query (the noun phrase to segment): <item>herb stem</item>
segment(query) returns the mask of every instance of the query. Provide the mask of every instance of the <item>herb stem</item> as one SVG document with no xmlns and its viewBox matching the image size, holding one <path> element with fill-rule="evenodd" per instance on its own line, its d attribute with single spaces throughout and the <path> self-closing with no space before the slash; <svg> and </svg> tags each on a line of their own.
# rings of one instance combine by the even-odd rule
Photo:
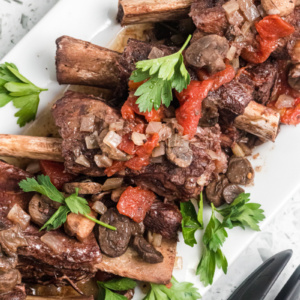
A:
<svg viewBox="0 0 300 300">
<path fill-rule="evenodd" d="M 185 42 L 182 47 L 182 48 L 177 52 L 182 53 L 184 49 L 185 49 L 192 37 L 192 35 L 190 34 Z"/>
<path fill-rule="evenodd" d="M 116 231 L 116 227 L 110 225 L 106 223 L 100 221 L 86 214 L 84 216 L 90 220 L 102 226 L 112 230 L 115 231 Z"/>
</svg>

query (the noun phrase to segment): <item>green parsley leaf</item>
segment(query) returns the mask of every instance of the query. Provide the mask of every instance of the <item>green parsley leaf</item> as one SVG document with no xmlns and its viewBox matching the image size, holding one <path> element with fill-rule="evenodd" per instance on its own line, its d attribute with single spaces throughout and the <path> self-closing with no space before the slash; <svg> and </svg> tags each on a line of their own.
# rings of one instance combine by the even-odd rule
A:
<svg viewBox="0 0 300 300">
<path fill-rule="evenodd" d="M 12 101 L 14 106 L 20 110 L 14 115 L 18 118 L 17 122 L 21 128 L 27 123 L 35 119 L 40 99 L 39 100 L 39 95 L 42 91 L 46 91 L 48 89 L 43 89 L 38 87 L 31 82 L 22 75 L 19 72 L 17 68 L 14 64 L 10 63 L 5 63 L 0 65 L 0 108 Z"/>
<path fill-rule="evenodd" d="M 117 291 L 125 291 L 130 289 L 134 289 L 136 286 L 137 285 L 135 280 L 128 278 L 121 278 L 119 279 L 113 279 L 106 282 L 101 283 L 102 285 L 103 286 L 109 289 Z"/>
<path fill-rule="evenodd" d="M 79 213 L 83 215 L 91 213 L 90 212 L 90 208 L 87 201 L 83 198 L 78 196 L 78 192 L 79 190 L 77 187 L 75 190 L 75 193 L 66 198 L 65 201 L 66 205 L 69 207 L 70 211 L 76 214 L 80 214 Z"/>
<path fill-rule="evenodd" d="M 64 203 L 65 199 L 62 193 L 57 190 L 55 186 L 51 183 L 49 176 L 39 175 L 38 175 L 36 180 L 33 178 L 29 178 L 22 180 L 19 184 L 20 188 L 25 192 L 37 192 L 41 194 L 46 196 L 55 202 Z"/>
<path fill-rule="evenodd" d="M 196 300 L 201 298 L 201 296 L 198 291 L 197 288 L 195 288 L 193 284 L 188 282 L 183 282 L 181 283 L 177 281 L 173 276 L 171 280 L 172 285 L 169 289 L 165 285 L 151 284 L 151 288 L 148 293 L 144 298 L 143 300 Z"/>
<path fill-rule="evenodd" d="M 187 87 L 190 82 L 190 76 L 185 67 L 182 53 L 188 44 L 191 38 L 191 34 L 179 51 L 171 55 L 155 59 L 140 61 L 136 62 L 136 69 L 129 78 L 135 82 L 140 82 L 146 79 L 149 79 L 138 88 L 135 93 L 135 96 L 140 96 L 136 102 L 139 106 L 139 110 L 142 112 L 151 111 L 153 107 L 157 111 L 162 103 L 164 105 L 168 107 L 172 100 L 172 89 L 174 89 L 178 92 L 180 92 Z"/>
<path fill-rule="evenodd" d="M 109 300 L 113 299 L 120 300 L 124 299 L 124 300 L 128 299 L 126 297 L 119 294 L 112 292 L 115 291 L 125 291 L 130 289 L 134 289 L 136 287 L 136 283 L 134 280 L 127 278 L 122 278 L 118 279 L 113 279 L 109 281 L 105 282 L 97 282 L 99 289 L 98 300 Z"/>
<path fill-rule="evenodd" d="M 198 229 L 202 229 L 201 224 L 198 222 L 195 208 L 192 202 L 190 201 L 188 202 L 181 202 L 180 205 L 180 209 L 182 216 L 182 232 L 185 244 L 189 245 L 189 246 L 193 247 L 197 242 L 195 238 L 195 233 Z"/>
<path fill-rule="evenodd" d="M 40 231 L 44 229 L 48 230 L 46 231 L 54 230 L 58 228 L 66 222 L 67 216 L 70 211 L 68 207 L 63 205 L 58 208 L 58 209 L 45 224 L 41 227 Z"/>
<path fill-rule="evenodd" d="M 37 180 L 33 178 L 29 178 L 22 180 L 19 184 L 20 188 L 25 192 L 37 192 L 41 194 L 46 196 L 52 200 L 63 204 L 52 216 L 44 225 L 41 230 L 45 228 L 48 230 L 56 229 L 64 223 L 66 223 L 67 215 L 70 211 L 76 214 L 81 214 L 92 221 L 102 226 L 112 230 L 116 230 L 116 227 L 110 225 L 100 221 L 88 215 L 90 212 L 90 208 L 87 201 L 83 198 L 78 196 L 79 189 L 76 189 L 75 193 L 65 198 L 63 194 L 57 190 L 55 186 L 51 182 L 49 176 L 41 175 L 37 176 Z"/>
<path fill-rule="evenodd" d="M 227 228 L 231 228 L 239 226 L 245 229 L 247 226 L 256 231 L 260 230 L 258 223 L 265 219 L 264 210 L 260 209 L 261 205 L 256 203 L 248 203 L 250 200 L 250 194 L 241 193 L 230 205 L 222 209 L 216 211 L 221 214 L 224 218 L 223 222 Z"/>
</svg>

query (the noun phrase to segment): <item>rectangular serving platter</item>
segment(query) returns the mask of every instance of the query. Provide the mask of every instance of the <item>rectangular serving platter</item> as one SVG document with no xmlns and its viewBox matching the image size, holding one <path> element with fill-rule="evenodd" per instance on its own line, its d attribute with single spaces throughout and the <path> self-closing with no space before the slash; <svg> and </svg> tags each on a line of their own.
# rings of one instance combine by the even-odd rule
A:
<svg viewBox="0 0 300 300">
<path fill-rule="evenodd" d="M 57 98 L 67 87 L 61 86 L 56 82 L 55 65 L 55 53 L 56 49 L 55 40 L 62 35 L 68 35 L 80 39 L 90 41 L 101 46 L 107 46 L 122 29 L 116 21 L 117 7 L 117 0 L 88 0 L 84 1 L 60 0 L 52 9 L 0 62 L 12 62 L 16 64 L 21 72 L 38 86 L 48 88 L 48 92 L 42 92 L 38 115 L 42 114 L 53 100 Z M 257 170 L 254 185 L 246 188 L 246 192 L 251 193 L 251 200 L 262 204 L 262 208 L 265 210 L 266 218 L 262 224 L 262 228 L 282 209 L 285 204 L 300 187 L 300 126 L 283 126 L 275 143 L 268 142 L 256 149 L 253 155 L 258 157 L 250 160 Z M 177 249 L 177 255 L 183 258 L 183 269 L 175 270 L 173 274 L 178 281 L 188 281 L 194 283 L 199 289 L 200 293 L 204 295 L 210 287 L 203 287 L 195 273 L 201 252 L 200 243 L 192 248 L 184 244 L 181 234 Z M 238 228 L 229 231 L 229 237 L 225 244 L 223 249 L 230 265 L 249 244 L 258 233 Z M 0 109 L 0 133 L 13 134 L 21 134 L 25 130 L 19 128 L 14 117 L 15 108 L 10 104 Z M 207 206 L 204 213 L 206 225 L 211 211 Z M 138 300 L 143 297 L 139 289 L 133 299 Z M 215 281 L 221 276 L 222 272 L 218 271 L 215 276 Z M 201 240 L 201 233 L 197 232 L 197 240 Z"/>
</svg>

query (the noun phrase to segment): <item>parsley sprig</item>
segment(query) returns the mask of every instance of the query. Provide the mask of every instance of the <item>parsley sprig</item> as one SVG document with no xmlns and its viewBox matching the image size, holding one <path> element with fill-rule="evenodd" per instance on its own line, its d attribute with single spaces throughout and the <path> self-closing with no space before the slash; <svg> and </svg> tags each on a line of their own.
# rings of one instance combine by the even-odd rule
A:
<svg viewBox="0 0 300 300">
<path fill-rule="evenodd" d="M 98 281 L 97 283 L 99 287 L 99 291 L 97 300 L 126 300 L 128 299 L 124 296 L 114 292 L 115 291 L 126 291 L 130 289 L 134 289 L 136 287 L 136 283 L 134 280 L 127 278 L 122 278 L 118 279 L 113 279 L 109 281 L 105 282 L 100 282 Z"/>
<path fill-rule="evenodd" d="M 43 89 L 38 87 L 31 82 L 18 72 L 18 68 L 14 64 L 5 62 L 4 64 L 0 64 L 0 108 L 12 101 L 13 105 L 18 109 L 19 109 L 15 116 L 18 117 L 17 123 L 21 128 L 27 123 L 35 119 L 40 99 L 39 100 L 39 95 L 42 91 L 46 91 L 48 89 Z"/>
<path fill-rule="evenodd" d="M 151 111 L 153 107 L 157 111 L 162 103 L 164 105 L 168 108 L 173 98 L 172 93 L 172 89 L 174 89 L 178 92 L 180 92 L 187 87 L 190 82 L 190 76 L 185 67 L 182 53 L 188 44 L 191 38 L 190 34 L 185 43 L 179 51 L 171 55 L 150 60 L 138 61 L 136 64 L 136 69 L 129 78 L 135 82 L 140 82 L 149 79 L 139 87 L 135 92 L 135 96 L 139 96 L 136 102 L 139 106 L 139 110 L 142 112 Z"/>
<path fill-rule="evenodd" d="M 199 293 L 197 289 L 192 283 L 186 282 L 179 282 L 173 277 L 172 276 L 171 282 L 172 286 L 169 288 L 164 285 L 154 284 L 150 284 L 151 288 L 143 300 L 194 300 L 201 299 L 201 295 Z"/>
<path fill-rule="evenodd" d="M 227 260 L 221 249 L 228 236 L 227 229 L 231 229 L 235 227 L 240 227 L 244 229 L 247 227 L 257 231 L 260 229 L 258 224 L 265 218 L 260 204 L 254 203 L 250 203 L 250 194 L 241 193 L 231 204 L 217 210 L 212 203 L 212 212 L 210 220 L 206 227 L 202 240 L 203 244 L 203 249 L 202 256 L 198 265 L 196 272 L 200 277 L 201 282 L 206 286 L 212 284 L 216 268 L 222 269 L 226 275 L 228 265 Z M 185 243 L 193 247 L 197 242 L 195 238 L 195 232 L 199 229 L 203 229 L 203 200 L 201 196 L 199 204 L 199 210 L 197 216 L 195 208 L 191 202 L 183 203 L 181 205 L 181 212 L 183 216 L 182 225 L 182 230 Z M 221 222 L 215 215 L 216 212 L 220 214 L 223 218 Z"/>
<path fill-rule="evenodd" d="M 83 198 L 78 196 L 79 188 L 75 189 L 75 193 L 67 197 L 66 197 L 60 192 L 56 188 L 51 182 L 49 176 L 37 175 L 37 180 L 33 178 L 29 178 L 22 180 L 19 184 L 20 188 L 25 192 L 37 192 L 48 197 L 53 201 L 60 203 L 62 204 L 57 210 L 51 217 L 43 226 L 40 230 L 46 229 L 47 231 L 56 229 L 66 222 L 67 216 L 70 212 L 77 214 L 81 214 L 92 221 L 102 226 L 112 230 L 116 230 L 115 227 L 100 221 L 88 215 L 91 211 L 87 201 Z"/>
</svg>

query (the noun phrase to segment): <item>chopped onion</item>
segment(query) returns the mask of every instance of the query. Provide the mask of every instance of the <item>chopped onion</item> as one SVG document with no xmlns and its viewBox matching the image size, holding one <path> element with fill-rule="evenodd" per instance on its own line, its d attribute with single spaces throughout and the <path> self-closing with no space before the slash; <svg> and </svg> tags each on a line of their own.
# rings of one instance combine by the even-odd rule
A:
<svg viewBox="0 0 300 300">
<path fill-rule="evenodd" d="M 153 233 L 153 238 L 152 245 L 155 247 L 161 247 L 162 239 L 162 235 L 157 233 Z"/>
<path fill-rule="evenodd" d="M 122 130 L 124 126 L 124 120 L 121 120 L 110 124 L 109 126 L 109 130 L 114 131 Z"/>
<path fill-rule="evenodd" d="M 231 61 L 234 59 L 237 49 L 236 47 L 232 45 L 228 51 L 226 55 L 226 58 Z"/>
<path fill-rule="evenodd" d="M 159 58 L 164 56 L 164 52 L 158 48 L 157 47 L 153 47 L 150 52 L 148 56 L 148 59 L 154 59 Z"/>
<path fill-rule="evenodd" d="M 199 178 L 198 176 L 197 183 L 199 186 L 206 186 L 208 184 L 208 180 L 209 178 L 207 174 L 202 174 Z"/>
<path fill-rule="evenodd" d="M 232 151 L 235 156 L 240 157 L 244 157 L 245 155 L 245 154 L 241 147 L 235 142 L 234 142 L 231 148 L 232 148 Z"/>
<path fill-rule="evenodd" d="M 149 122 L 148 126 L 147 127 L 145 132 L 147 133 L 145 134 L 149 134 L 158 133 L 162 128 L 162 123 L 160 122 Z"/>
<path fill-rule="evenodd" d="M 73 150 L 73 152 L 76 158 L 77 157 L 81 155 L 81 151 L 80 147 L 75 147 Z"/>
<path fill-rule="evenodd" d="M 239 5 L 236 0 L 232 0 L 228 2 L 223 5 L 222 6 L 226 13 L 229 15 L 239 10 Z"/>
<path fill-rule="evenodd" d="M 100 192 L 102 193 L 92 195 L 91 199 L 93 202 L 100 201 L 102 199 L 103 199 L 104 196 L 110 194 L 110 191 L 106 192 Z"/>
<path fill-rule="evenodd" d="M 90 167 L 90 163 L 87 158 L 83 155 L 79 155 L 81 156 L 77 157 L 75 161 L 76 163 L 86 167 Z"/>
<path fill-rule="evenodd" d="M 124 191 L 125 191 L 127 187 L 120 187 L 118 188 L 113 190 L 111 194 L 111 200 L 115 202 L 118 202 L 120 197 Z"/>
<path fill-rule="evenodd" d="M 232 60 L 232 65 L 235 70 L 238 70 L 240 66 L 239 59 L 239 57 L 237 57 Z"/>
<path fill-rule="evenodd" d="M 105 191 L 116 189 L 122 186 L 123 180 L 123 178 L 111 178 L 107 179 L 104 183 L 102 187 L 102 190 Z"/>
<path fill-rule="evenodd" d="M 30 215 L 25 212 L 18 204 L 15 204 L 11 209 L 8 214 L 7 217 L 9 220 L 16 224 L 19 224 L 22 229 L 25 230 L 28 226 L 30 222 Z"/>
<path fill-rule="evenodd" d="M 96 164 L 99 168 L 110 167 L 112 164 L 113 162 L 114 161 L 105 155 L 95 155 L 94 158 L 94 160 Z"/>
<path fill-rule="evenodd" d="M 259 5 L 257 6 L 258 12 L 259 12 L 261 17 L 265 17 L 266 15 L 266 14 L 262 6 L 263 5 Z"/>
<path fill-rule="evenodd" d="M 104 203 L 100 201 L 97 201 L 93 204 L 92 208 L 93 210 L 102 215 L 107 211 L 107 207 L 104 204 Z"/>
<path fill-rule="evenodd" d="M 165 154 L 165 144 L 164 142 L 160 142 L 158 147 L 154 148 L 154 150 L 152 152 L 152 157 L 157 157 L 161 156 Z"/>
<path fill-rule="evenodd" d="M 134 144 L 138 146 L 142 146 L 147 139 L 146 135 L 144 134 L 143 134 L 136 132 L 132 132 L 131 138 Z"/>
<path fill-rule="evenodd" d="M 115 132 L 113 131 L 109 131 L 105 137 L 104 136 L 103 142 L 107 145 L 112 148 L 117 148 L 120 143 L 121 143 L 122 139 L 122 137 Z"/>
<path fill-rule="evenodd" d="M 48 232 L 41 237 L 41 241 L 47 245 L 50 248 L 57 254 L 63 253 L 66 251 L 65 242 L 67 242 L 67 238 L 66 237 L 59 234 L 56 233 L 58 232 Z"/>
<path fill-rule="evenodd" d="M 238 0 L 238 3 L 241 10 L 244 14 L 248 21 L 252 22 L 253 21 L 257 19 L 260 15 L 257 9 L 252 0 Z"/>
<path fill-rule="evenodd" d="M 41 170 L 40 167 L 39 161 L 34 161 L 30 163 L 29 163 L 26 168 L 26 171 L 32 174 L 38 173 Z"/>
<path fill-rule="evenodd" d="M 153 233 L 149 230 L 148 229 L 147 235 L 147 239 L 150 244 L 152 244 L 153 240 Z"/>
<path fill-rule="evenodd" d="M 269 15 L 280 15 L 280 13 L 281 13 L 279 9 L 275 8 L 274 9 L 270 9 L 267 11 L 265 12 Z"/>
<path fill-rule="evenodd" d="M 183 266 L 183 258 L 180 256 L 178 256 L 175 258 L 174 269 L 181 270 L 182 270 Z"/>
<path fill-rule="evenodd" d="M 167 125 L 163 124 L 163 125 L 160 131 L 159 132 L 159 141 L 164 141 L 170 138 L 172 134 L 172 129 Z"/>
<path fill-rule="evenodd" d="M 284 108 L 288 108 L 293 107 L 295 103 L 295 99 L 293 97 L 283 94 L 282 95 L 281 94 L 275 104 L 275 107 L 279 109 Z"/>
<path fill-rule="evenodd" d="M 216 160 L 219 159 L 219 155 L 215 154 L 217 153 L 209 149 L 206 149 L 207 154 L 211 157 L 212 160 Z"/>
<path fill-rule="evenodd" d="M 94 130 L 95 120 L 95 116 L 93 115 L 87 115 L 89 116 L 84 116 L 81 118 L 81 122 L 80 131 L 83 132 L 93 132 Z"/>
<path fill-rule="evenodd" d="M 230 24 L 239 26 L 244 20 L 243 16 L 237 11 L 235 11 L 235 12 L 227 16 L 228 21 Z"/>
<path fill-rule="evenodd" d="M 247 21 L 246 21 L 241 28 L 241 31 L 244 36 L 246 36 L 249 31 L 251 27 L 251 23 Z"/>
<path fill-rule="evenodd" d="M 252 154 L 252 150 L 244 143 L 240 142 L 238 144 L 245 154 L 245 156 L 251 155 Z"/>
<path fill-rule="evenodd" d="M 98 133 L 96 130 L 94 133 L 90 135 L 85 137 L 85 141 L 87 149 L 97 149 L 99 148 L 98 139 L 97 141 L 98 137 Z"/>
</svg>

